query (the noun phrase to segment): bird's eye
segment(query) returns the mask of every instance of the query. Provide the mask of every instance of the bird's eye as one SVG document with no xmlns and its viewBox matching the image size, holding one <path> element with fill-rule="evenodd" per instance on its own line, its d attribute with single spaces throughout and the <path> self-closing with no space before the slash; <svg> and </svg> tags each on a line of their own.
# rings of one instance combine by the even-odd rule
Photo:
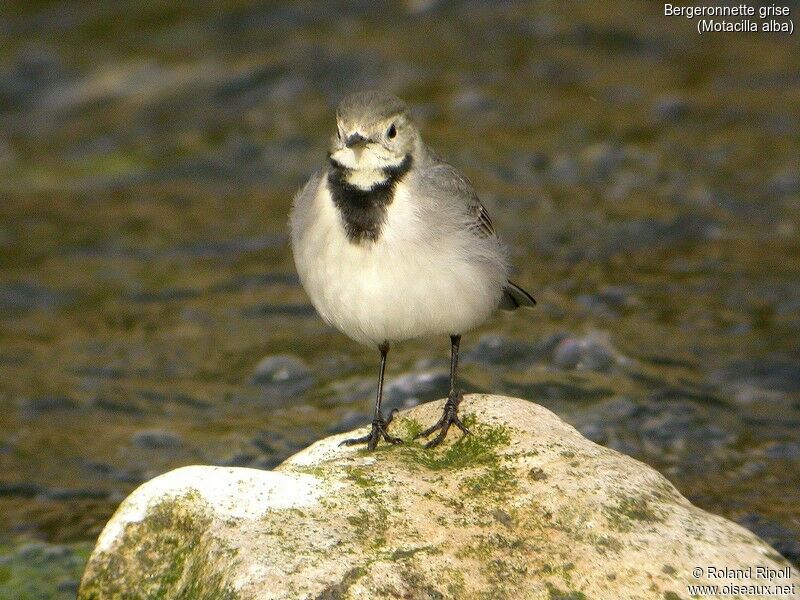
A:
<svg viewBox="0 0 800 600">
<path fill-rule="evenodd" d="M 395 124 L 391 124 L 391 125 L 387 131 L 387 136 L 389 139 L 393 139 L 397 136 L 397 132 Z"/>
</svg>

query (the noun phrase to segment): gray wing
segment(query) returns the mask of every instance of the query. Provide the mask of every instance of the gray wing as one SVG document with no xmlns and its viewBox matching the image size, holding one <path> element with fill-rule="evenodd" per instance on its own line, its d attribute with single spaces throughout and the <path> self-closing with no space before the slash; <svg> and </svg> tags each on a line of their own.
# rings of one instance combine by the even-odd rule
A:
<svg viewBox="0 0 800 600">
<path fill-rule="evenodd" d="M 488 212 L 480 201 L 474 188 L 467 178 L 446 162 L 436 159 L 434 164 L 426 169 L 422 169 L 421 177 L 425 180 L 425 187 L 431 190 L 435 190 L 435 195 L 448 201 L 462 204 L 466 212 L 466 227 L 473 230 L 482 238 L 496 238 L 496 232 Z M 528 308 L 534 306 L 536 302 L 532 295 L 511 281 L 507 281 L 504 289 L 499 308 L 510 311 L 522 307 Z"/>
<path fill-rule="evenodd" d="M 488 212 L 480 201 L 474 188 L 469 180 L 452 166 L 438 159 L 433 165 L 423 170 L 422 177 L 427 180 L 427 187 L 435 189 L 438 195 L 450 201 L 463 204 L 467 212 L 467 226 L 477 232 L 483 237 L 496 237 L 496 232 Z"/>
<path fill-rule="evenodd" d="M 509 280 L 505 286 L 503 295 L 499 306 L 502 310 L 511 311 L 521 307 L 527 308 L 531 308 L 536 305 L 536 301 L 531 294 Z"/>
</svg>

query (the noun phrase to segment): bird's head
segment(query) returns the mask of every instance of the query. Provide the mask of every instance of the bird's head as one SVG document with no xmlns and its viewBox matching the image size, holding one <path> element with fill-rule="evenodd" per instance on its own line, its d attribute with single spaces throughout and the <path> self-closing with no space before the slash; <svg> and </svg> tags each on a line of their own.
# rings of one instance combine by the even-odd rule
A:
<svg viewBox="0 0 800 600">
<path fill-rule="evenodd" d="M 398 166 L 414 151 L 419 133 L 411 120 L 406 104 L 394 95 L 377 91 L 367 91 L 352 94 L 344 98 L 339 104 L 336 112 L 337 130 L 331 141 L 330 158 L 343 167 L 354 170 L 379 170 Z"/>
</svg>

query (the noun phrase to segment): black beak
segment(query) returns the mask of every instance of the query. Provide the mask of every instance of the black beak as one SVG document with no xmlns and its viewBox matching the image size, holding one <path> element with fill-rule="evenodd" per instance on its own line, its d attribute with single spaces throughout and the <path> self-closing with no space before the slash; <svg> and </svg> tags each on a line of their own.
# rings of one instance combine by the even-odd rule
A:
<svg viewBox="0 0 800 600">
<path fill-rule="evenodd" d="M 356 132 L 352 134 L 346 138 L 345 143 L 346 147 L 351 148 L 357 145 L 362 145 L 368 140 L 360 134 Z"/>
</svg>

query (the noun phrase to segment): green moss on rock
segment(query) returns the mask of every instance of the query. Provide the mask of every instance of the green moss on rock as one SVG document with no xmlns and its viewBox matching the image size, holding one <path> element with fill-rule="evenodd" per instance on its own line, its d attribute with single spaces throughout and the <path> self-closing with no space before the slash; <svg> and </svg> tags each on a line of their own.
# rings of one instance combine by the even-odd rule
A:
<svg viewBox="0 0 800 600">
<path fill-rule="evenodd" d="M 388 451 L 397 452 L 399 457 L 409 466 L 422 468 L 433 471 L 450 471 L 473 467 L 497 464 L 500 459 L 500 450 L 510 443 L 511 431 L 507 426 L 478 423 L 474 415 L 470 414 L 463 417 L 464 425 L 473 433 L 464 436 L 451 443 L 432 449 L 424 449 L 422 443 L 410 441 L 404 445 L 379 447 L 379 451 Z M 406 439 L 411 440 L 422 428 L 416 421 L 405 419 L 400 422 L 400 427 L 405 429 L 409 435 Z"/>
<path fill-rule="evenodd" d="M 345 598 L 349 590 L 367 571 L 362 567 L 355 567 L 346 572 L 339 582 L 333 583 L 325 587 L 315 598 L 315 600 L 341 600 Z"/>
<path fill-rule="evenodd" d="M 79 595 L 79 600 L 125 600 L 129 598 L 152 600 L 167 598 L 178 600 L 236 600 L 237 594 L 224 582 L 222 574 L 213 569 L 214 562 L 209 542 L 203 538 L 208 527 L 210 510 L 197 494 L 187 493 L 180 496 L 164 500 L 150 509 L 147 520 L 128 524 L 118 544 L 118 550 L 94 558 L 91 571 L 86 574 Z M 215 544 L 217 554 L 232 552 Z"/>
<path fill-rule="evenodd" d="M 583 593 L 579 591 L 563 591 L 548 583 L 546 584 L 549 596 L 549 600 L 589 600 L 589 598 Z"/>
<path fill-rule="evenodd" d="M 609 522 L 612 526 L 619 531 L 627 531 L 633 528 L 636 523 L 655 523 L 663 521 L 663 517 L 646 497 L 634 497 L 630 496 L 622 498 L 616 505 L 606 507 L 606 515 Z"/>
<path fill-rule="evenodd" d="M 462 493 L 472 496 L 492 497 L 500 500 L 504 498 L 517 487 L 517 473 L 513 468 L 501 465 L 487 465 L 481 472 L 472 477 L 465 478 L 462 482 L 460 486 Z"/>
</svg>

